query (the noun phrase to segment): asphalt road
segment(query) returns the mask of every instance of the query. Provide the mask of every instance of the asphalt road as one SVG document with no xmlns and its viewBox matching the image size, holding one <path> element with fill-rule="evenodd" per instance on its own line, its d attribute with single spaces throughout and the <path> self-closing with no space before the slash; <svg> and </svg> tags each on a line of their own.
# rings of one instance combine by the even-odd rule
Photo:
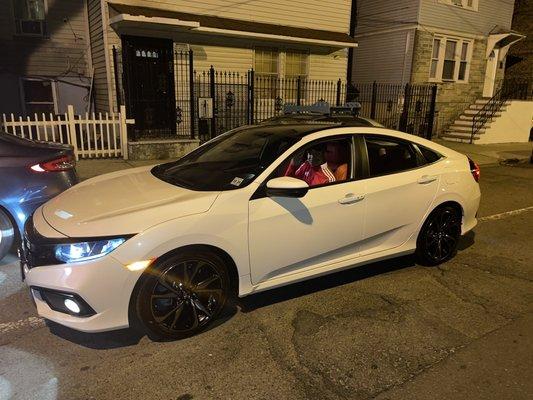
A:
<svg viewBox="0 0 533 400">
<path fill-rule="evenodd" d="M 474 233 L 462 239 L 460 252 L 454 260 L 438 268 L 419 267 L 408 257 L 377 263 L 260 294 L 243 300 L 215 327 L 196 337 L 176 342 L 158 343 L 137 336 L 128 330 L 94 335 L 82 334 L 39 319 L 19 278 L 15 257 L 0 262 L 0 399 L 168 399 L 177 400 L 206 399 L 507 399 L 517 400 L 533 398 L 533 270 L 533 249 L 531 242 L 533 219 L 533 168 L 524 165 L 513 167 L 483 167 L 481 220 Z"/>
</svg>

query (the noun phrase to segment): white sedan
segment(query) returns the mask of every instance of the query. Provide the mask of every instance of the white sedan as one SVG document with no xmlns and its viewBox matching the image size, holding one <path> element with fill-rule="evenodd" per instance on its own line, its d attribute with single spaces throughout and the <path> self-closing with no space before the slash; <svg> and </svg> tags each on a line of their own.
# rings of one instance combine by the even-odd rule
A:
<svg viewBox="0 0 533 400">
<path fill-rule="evenodd" d="M 21 268 L 39 313 L 42 317 L 81 331 L 96 332 L 141 325 L 151 338 L 168 339 L 185 337 L 206 328 L 219 314 L 230 296 L 243 296 L 378 260 L 414 253 L 422 264 L 435 265 L 454 257 L 460 236 L 474 228 L 480 199 L 479 168 L 465 156 L 425 139 L 376 126 L 363 119 L 352 118 L 347 122 L 303 120 L 243 127 L 219 136 L 175 162 L 126 170 L 99 176 L 77 185 L 40 207 L 26 225 L 21 255 Z"/>
</svg>

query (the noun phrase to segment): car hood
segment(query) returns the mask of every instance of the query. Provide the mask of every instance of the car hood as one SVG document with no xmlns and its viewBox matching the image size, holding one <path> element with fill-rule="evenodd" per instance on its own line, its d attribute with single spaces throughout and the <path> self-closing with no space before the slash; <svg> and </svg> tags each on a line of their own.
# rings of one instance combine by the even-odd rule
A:
<svg viewBox="0 0 533 400">
<path fill-rule="evenodd" d="M 43 218 L 58 232 L 71 237 L 85 237 L 106 236 L 138 233 L 150 227 L 172 219 L 207 212 L 220 192 L 202 192 L 190 190 L 169 184 L 153 176 L 150 171 L 153 166 L 130 169 L 103 175 L 83 182 L 69 189 L 46 203 L 42 208 Z"/>
</svg>

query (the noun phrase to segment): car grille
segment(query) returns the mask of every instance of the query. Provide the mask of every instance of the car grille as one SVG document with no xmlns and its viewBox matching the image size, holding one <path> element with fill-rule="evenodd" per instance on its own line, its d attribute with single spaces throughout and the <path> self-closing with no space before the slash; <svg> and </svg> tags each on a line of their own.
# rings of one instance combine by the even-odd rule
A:
<svg viewBox="0 0 533 400">
<path fill-rule="evenodd" d="M 21 256 L 26 263 L 29 269 L 39 266 L 59 264 L 63 263 L 55 258 L 55 242 L 42 236 L 35 230 L 32 217 L 27 219 L 24 228 L 24 232 L 22 240 Z"/>
</svg>

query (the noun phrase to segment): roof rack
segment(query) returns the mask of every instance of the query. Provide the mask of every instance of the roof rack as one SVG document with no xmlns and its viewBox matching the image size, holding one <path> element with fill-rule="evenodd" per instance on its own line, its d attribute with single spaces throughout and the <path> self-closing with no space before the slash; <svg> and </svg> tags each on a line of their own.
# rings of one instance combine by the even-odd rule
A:
<svg viewBox="0 0 533 400">
<path fill-rule="evenodd" d="M 289 103 L 284 105 L 284 109 L 283 110 L 285 115 L 295 114 L 318 115 L 338 116 L 341 115 L 358 116 L 362 105 L 358 102 L 348 102 L 342 106 L 332 106 L 327 102 L 323 101 L 319 101 L 313 104 L 304 106 Z"/>
</svg>

